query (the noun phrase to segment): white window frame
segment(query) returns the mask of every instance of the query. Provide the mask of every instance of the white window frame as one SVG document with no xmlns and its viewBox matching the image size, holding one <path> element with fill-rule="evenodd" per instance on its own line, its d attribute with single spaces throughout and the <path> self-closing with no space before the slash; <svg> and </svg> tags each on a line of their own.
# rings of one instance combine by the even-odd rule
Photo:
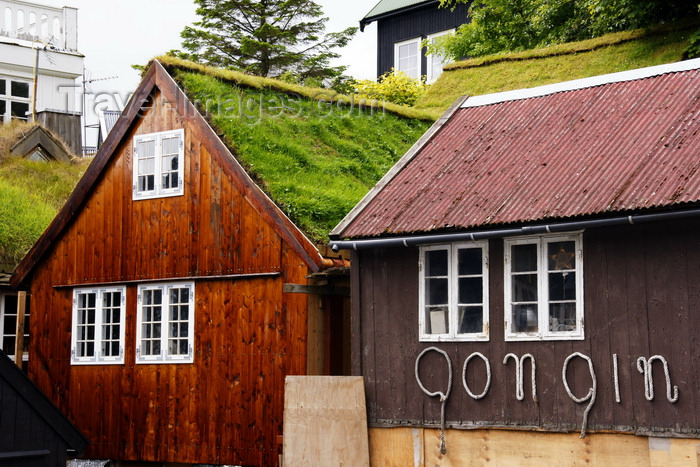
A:
<svg viewBox="0 0 700 467">
<path fill-rule="evenodd" d="M 15 347 L 16 347 L 17 326 L 13 329 L 5 329 L 5 318 L 8 313 L 6 301 L 6 297 L 12 296 L 19 300 L 18 294 L 15 292 L 0 292 L 0 347 L 6 336 L 7 337 L 15 337 Z M 25 313 L 24 340 L 28 343 L 29 335 L 29 327 L 26 325 L 29 318 L 29 310 L 26 308 Z M 15 348 L 11 352 L 5 354 L 14 362 L 15 360 Z M 28 352 L 23 351 L 22 357 L 22 361 L 28 361 Z M 18 311 L 16 308 L 9 313 L 16 317 Z"/>
<path fill-rule="evenodd" d="M 489 273 L 488 240 L 483 241 L 465 242 L 425 246 L 421 247 L 419 253 L 419 340 L 423 342 L 460 341 L 466 342 L 489 341 Z M 481 249 L 482 259 L 482 268 L 481 272 L 482 284 L 482 331 L 475 333 L 458 333 L 458 303 L 459 299 L 458 251 L 467 248 L 472 249 L 477 248 Z M 427 333 L 426 311 L 426 281 L 425 252 L 446 249 L 448 258 L 448 295 L 449 331 L 443 334 Z"/>
<path fill-rule="evenodd" d="M 12 113 L 11 108 L 13 102 L 28 104 L 28 112 L 31 112 L 31 105 L 32 89 L 31 82 L 29 81 L 8 76 L 0 76 L 0 81 L 5 81 L 5 92 L 0 94 L 0 101 L 4 101 L 6 107 L 4 113 L 0 114 L 0 122 L 9 122 L 12 118 Z M 11 91 L 12 81 L 19 83 L 26 84 L 29 90 L 28 97 L 13 96 Z M 17 118 L 26 121 L 28 120 L 29 114 L 22 116 L 17 116 Z"/>
<path fill-rule="evenodd" d="M 137 200 L 158 198 L 184 195 L 184 129 L 177 129 L 168 131 L 138 135 L 134 137 L 133 144 L 133 199 Z M 155 145 L 154 156 L 154 188 L 151 190 L 139 190 L 139 152 L 138 147 L 141 142 L 153 141 Z M 166 171 L 163 165 L 163 140 L 174 137 L 175 136 L 179 137 L 178 154 L 178 166 L 176 170 Z M 167 188 L 163 186 L 163 176 L 165 172 L 177 173 L 177 186 L 174 188 Z"/>
<path fill-rule="evenodd" d="M 104 287 L 73 289 L 71 347 L 71 365 L 99 365 L 124 364 L 126 297 L 126 287 L 121 285 L 116 287 Z M 78 343 L 83 341 L 79 338 L 79 318 L 79 296 L 85 294 L 95 294 L 95 327 L 93 340 L 94 348 L 94 355 L 88 356 L 78 356 Z M 117 356 L 103 355 L 102 344 L 110 339 L 103 335 L 104 325 L 119 325 L 119 350 Z M 111 307 L 119 309 L 119 322 L 106 323 L 103 319 L 103 300 L 106 293 L 121 293 L 120 303 Z"/>
<path fill-rule="evenodd" d="M 411 78 L 419 80 L 421 78 L 422 56 L 421 37 L 418 37 L 395 43 L 394 46 L 394 71 L 401 71 Z M 417 50 L 416 57 L 416 75 L 409 74 L 406 70 L 399 67 L 400 59 L 399 61 L 400 55 L 399 54 L 401 46 L 409 45 L 413 43 L 417 44 L 416 45 Z"/>
<path fill-rule="evenodd" d="M 584 294 L 582 232 L 557 235 L 542 235 L 504 238 L 504 309 L 505 341 L 566 340 L 584 340 Z M 549 277 L 547 251 L 547 245 L 551 242 L 573 241 L 575 245 L 575 266 L 573 270 L 575 274 L 576 329 L 570 331 L 551 331 L 549 324 Z M 511 331 L 513 309 L 512 292 L 512 271 L 511 250 L 512 246 L 524 244 L 537 244 L 537 312 L 538 332 L 515 332 Z"/>
<path fill-rule="evenodd" d="M 436 81 L 442 72 L 442 67 L 449 63 L 448 59 L 436 54 L 430 53 L 426 55 L 427 61 L 427 68 L 426 73 L 427 77 L 426 82 L 427 84 L 431 84 Z M 427 43 L 432 43 L 435 39 L 455 32 L 455 28 L 428 35 L 426 39 Z M 433 66 L 436 60 L 439 60 L 441 67 L 441 72 L 434 76 L 433 70 Z"/>
<path fill-rule="evenodd" d="M 194 363 L 194 340 L 195 286 L 194 282 L 170 282 L 172 283 L 145 284 L 138 286 L 137 311 L 136 346 L 136 364 L 145 364 Z M 187 307 L 188 305 L 187 327 L 188 331 L 187 336 L 188 354 L 175 354 L 170 352 L 168 347 L 169 333 L 173 321 L 170 317 L 170 289 L 189 289 Z M 144 293 L 148 291 L 160 291 L 162 298 L 160 306 L 160 320 L 153 320 L 145 322 L 160 326 L 160 335 L 156 337 L 149 336 L 144 331 L 144 306 L 148 306 L 144 301 Z M 148 339 L 154 342 L 159 342 L 160 350 L 158 354 L 147 354 L 142 349 L 143 339 Z M 177 336 L 180 340 L 183 337 Z"/>
</svg>

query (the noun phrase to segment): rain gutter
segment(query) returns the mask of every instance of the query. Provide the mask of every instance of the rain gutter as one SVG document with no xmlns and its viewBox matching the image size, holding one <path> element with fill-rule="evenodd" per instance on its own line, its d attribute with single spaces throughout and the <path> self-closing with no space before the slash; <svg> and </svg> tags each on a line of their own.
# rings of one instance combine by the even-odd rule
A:
<svg viewBox="0 0 700 467">
<path fill-rule="evenodd" d="M 356 250 L 377 248 L 404 247 L 463 241 L 472 241 L 515 236 L 553 233 L 580 230 L 592 228 L 633 224 L 638 224 L 696 217 L 700 217 L 700 208 L 696 209 L 648 214 L 633 215 L 602 219 L 597 219 L 539 225 L 524 226 L 516 228 L 428 235 L 421 235 L 355 240 L 331 240 L 330 245 L 333 251 L 346 250 Z"/>
</svg>

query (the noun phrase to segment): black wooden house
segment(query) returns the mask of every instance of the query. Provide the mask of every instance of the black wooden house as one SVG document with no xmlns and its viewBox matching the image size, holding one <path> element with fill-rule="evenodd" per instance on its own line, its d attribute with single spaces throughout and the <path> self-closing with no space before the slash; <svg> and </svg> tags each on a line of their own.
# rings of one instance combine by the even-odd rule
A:
<svg viewBox="0 0 700 467">
<path fill-rule="evenodd" d="M 700 59 L 527 89 L 461 99 L 438 121 L 331 233 L 333 248 L 352 250 L 353 373 L 365 377 L 373 465 L 666 465 L 695 463 L 700 421 L 700 136 Z"/>
<path fill-rule="evenodd" d="M 36 467 L 65 466 L 67 457 L 75 457 L 81 455 L 87 445 L 87 440 L 7 356 L 4 352 L 0 351 L 0 466 Z"/>
<path fill-rule="evenodd" d="M 394 69 L 405 73 L 412 78 L 426 77 L 428 83 L 434 82 L 440 74 L 445 63 L 442 57 L 435 55 L 426 55 L 426 49 L 421 47 L 422 40 L 431 40 L 454 31 L 458 27 L 468 21 L 468 4 L 457 4 L 454 9 L 440 7 L 438 0 L 380 0 L 375 6 L 360 22 L 360 29 L 364 30 L 365 26 L 373 22 L 377 22 L 377 75 L 380 76 Z"/>
</svg>

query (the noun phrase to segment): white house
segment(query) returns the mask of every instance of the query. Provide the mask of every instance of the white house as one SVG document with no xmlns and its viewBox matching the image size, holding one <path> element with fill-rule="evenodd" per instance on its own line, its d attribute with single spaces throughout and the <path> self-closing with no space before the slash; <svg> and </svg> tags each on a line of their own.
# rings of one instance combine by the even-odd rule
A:
<svg viewBox="0 0 700 467">
<path fill-rule="evenodd" d="M 80 94 L 81 84 L 79 79 L 83 73 L 83 55 L 78 52 L 77 9 L 70 7 L 56 8 L 18 0 L 0 0 L 0 119 L 5 122 L 14 117 L 22 119 L 30 118 L 34 104 L 38 120 L 58 133 L 71 147 L 80 150 L 80 114 L 76 96 Z M 72 130 L 56 131 L 60 127 Z M 35 94 L 35 73 L 37 78 Z"/>
</svg>

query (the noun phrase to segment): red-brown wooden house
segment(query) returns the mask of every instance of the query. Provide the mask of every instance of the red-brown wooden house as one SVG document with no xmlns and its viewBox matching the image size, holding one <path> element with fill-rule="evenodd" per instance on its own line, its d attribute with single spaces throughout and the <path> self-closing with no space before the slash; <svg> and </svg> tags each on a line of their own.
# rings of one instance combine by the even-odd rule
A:
<svg viewBox="0 0 700 467">
<path fill-rule="evenodd" d="M 372 463 L 383 466 L 506 465 L 696 465 L 700 421 L 700 120 L 700 59 L 540 87 L 462 99 L 454 105 L 332 232 L 332 247 L 352 250 L 353 374 L 365 376 Z M 446 430 L 443 451 L 440 431 Z"/>
<path fill-rule="evenodd" d="M 313 342 L 309 321 L 312 302 L 308 295 L 310 275 L 338 262 L 324 259 L 314 244 L 302 233 L 252 179 L 159 62 L 154 62 L 69 200 L 40 239 L 14 272 L 13 286 L 31 291 L 32 309 L 29 376 L 90 440 L 85 458 L 189 464 L 277 465 L 281 446 L 284 376 L 323 373 L 323 356 L 311 355 L 325 346 Z"/>
</svg>

